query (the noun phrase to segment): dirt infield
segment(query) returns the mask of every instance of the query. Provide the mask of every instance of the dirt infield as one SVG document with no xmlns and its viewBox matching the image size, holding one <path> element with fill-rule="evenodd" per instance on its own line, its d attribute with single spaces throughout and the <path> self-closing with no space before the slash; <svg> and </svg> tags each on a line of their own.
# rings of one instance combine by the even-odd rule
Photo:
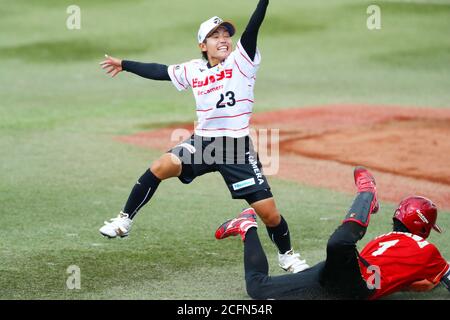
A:
<svg viewBox="0 0 450 320">
<path fill-rule="evenodd" d="M 401 198 L 410 194 L 419 194 L 432 198 L 440 208 L 450 209 L 450 109 L 413 108 L 386 106 L 344 105 L 330 105 L 310 108 L 292 109 L 255 114 L 252 118 L 252 128 L 257 129 L 279 129 L 279 169 L 276 176 L 314 186 L 324 187 L 346 192 L 355 192 L 351 177 L 352 167 L 356 165 L 363 165 L 371 168 L 376 176 L 380 199 L 397 203 Z M 188 124 L 181 126 L 161 129 L 140 133 L 134 135 L 118 137 L 120 141 L 162 150 L 166 150 L 188 135 L 193 126 Z M 263 164 L 268 161 L 262 157 Z"/>
</svg>

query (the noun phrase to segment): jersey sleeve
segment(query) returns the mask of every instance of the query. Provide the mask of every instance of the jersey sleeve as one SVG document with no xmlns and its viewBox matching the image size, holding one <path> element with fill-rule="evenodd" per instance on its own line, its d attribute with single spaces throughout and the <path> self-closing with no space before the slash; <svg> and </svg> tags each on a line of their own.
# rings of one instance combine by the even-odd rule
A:
<svg viewBox="0 0 450 320">
<path fill-rule="evenodd" d="M 424 278 L 432 283 L 437 284 L 446 273 L 449 269 L 449 265 L 447 261 L 442 257 L 438 249 L 433 245 L 431 245 L 428 250 L 427 261 L 424 261 L 424 265 L 426 265 L 426 274 Z"/>
<path fill-rule="evenodd" d="M 189 74 L 188 70 L 190 67 L 190 62 L 174 65 L 169 65 L 168 70 L 169 76 L 174 86 L 180 91 L 186 90 L 191 87 L 191 79 L 189 78 Z"/>
<path fill-rule="evenodd" d="M 255 58 L 252 60 L 244 49 L 242 45 L 240 39 L 237 44 L 235 49 L 233 58 L 235 63 L 242 74 L 248 78 L 254 78 L 259 68 L 261 61 L 261 57 L 260 53 L 258 49 L 256 49 Z"/>
</svg>

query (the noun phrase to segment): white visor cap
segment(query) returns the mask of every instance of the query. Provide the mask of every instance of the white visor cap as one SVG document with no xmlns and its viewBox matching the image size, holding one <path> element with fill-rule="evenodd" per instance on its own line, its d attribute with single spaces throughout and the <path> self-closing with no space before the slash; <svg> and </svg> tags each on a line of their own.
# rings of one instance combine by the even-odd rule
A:
<svg viewBox="0 0 450 320">
<path fill-rule="evenodd" d="M 220 26 L 222 26 L 226 28 L 230 35 L 232 37 L 235 33 L 235 29 L 234 25 L 230 22 L 226 21 L 224 21 L 220 18 L 216 16 L 214 16 L 201 24 L 198 33 L 198 43 L 203 43 L 205 39 L 206 39 L 208 35 Z"/>
</svg>

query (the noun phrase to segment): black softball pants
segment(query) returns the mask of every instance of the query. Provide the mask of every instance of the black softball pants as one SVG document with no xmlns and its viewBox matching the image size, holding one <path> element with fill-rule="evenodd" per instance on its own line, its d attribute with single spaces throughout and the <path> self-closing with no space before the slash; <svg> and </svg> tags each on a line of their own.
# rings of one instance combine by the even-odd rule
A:
<svg viewBox="0 0 450 320">
<path fill-rule="evenodd" d="M 358 255 L 355 243 L 365 234 L 365 228 L 353 222 L 346 222 L 337 228 L 329 239 L 327 246 L 327 259 L 304 271 L 294 274 L 271 276 L 267 275 L 269 270 L 267 259 L 260 242 L 256 228 L 249 229 L 244 244 L 244 257 L 246 288 L 250 297 L 254 299 L 367 299 L 371 293 L 361 275 L 358 260 Z"/>
</svg>

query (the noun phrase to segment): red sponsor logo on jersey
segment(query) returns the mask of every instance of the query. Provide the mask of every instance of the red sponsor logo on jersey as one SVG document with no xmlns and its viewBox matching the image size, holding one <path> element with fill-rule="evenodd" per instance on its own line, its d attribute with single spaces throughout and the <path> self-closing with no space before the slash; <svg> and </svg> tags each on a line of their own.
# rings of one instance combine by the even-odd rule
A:
<svg viewBox="0 0 450 320">
<path fill-rule="evenodd" d="M 232 78 L 232 69 L 227 69 L 223 70 L 219 73 L 212 75 L 206 76 L 204 80 L 200 80 L 197 78 L 193 78 L 192 81 L 192 86 L 193 88 L 197 88 L 209 85 L 210 84 L 226 79 Z"/>
<path fill-rule="evenodd" d="M 199 90 L 197 93 L 198 96 L 205 95 L 206 95 L 213 92 L 223 89 L 223 85 L 221 85 L 219 86 L 213 87 L 207 90 Z"/>
</svg>

